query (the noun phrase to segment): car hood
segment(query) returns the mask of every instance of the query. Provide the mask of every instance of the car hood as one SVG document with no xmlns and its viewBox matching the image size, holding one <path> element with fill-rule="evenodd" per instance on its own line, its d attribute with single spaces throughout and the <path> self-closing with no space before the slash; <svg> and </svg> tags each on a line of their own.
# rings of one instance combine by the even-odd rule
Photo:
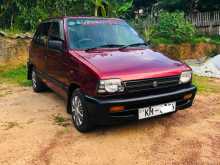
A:
<svg viewBox="0 0 220 165">
<path fill-rule="evenodd" d="M 87 52 L 85 51 L 75 51 L 78 55 L 89 63 L 97 70 L 98 74 L 102 79 L 117 78 L 124 80 L 142 79 L 147 78 L 163 77 L 181 74 L 181 72 L 185 70 L 189 70 L 190 68 L 184 64 L 178 61 L 173 60 L 167 57 L 162 54 L 149 49 L 145 49 L 143 50 L 128 50 L 124 51 L 114 50 L 100 50 Z"/>
</svg>

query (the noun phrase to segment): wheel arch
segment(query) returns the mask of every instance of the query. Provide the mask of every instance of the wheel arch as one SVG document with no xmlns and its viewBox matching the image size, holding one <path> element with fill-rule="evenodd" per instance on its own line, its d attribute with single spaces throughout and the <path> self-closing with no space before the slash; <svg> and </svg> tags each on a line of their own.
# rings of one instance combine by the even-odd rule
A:
<svg viewBox="0 0 220 165">
<path fill-rule="evenodd" d="M 78 84 L 72 83 L 71 83 L 68 88 L 67 95 L 67 112 L 70 113 L 71 113 L 70 106 L 70 101 L 73 91 L 77 89 L 80 89 L 80 86 Z"/>
</svg>

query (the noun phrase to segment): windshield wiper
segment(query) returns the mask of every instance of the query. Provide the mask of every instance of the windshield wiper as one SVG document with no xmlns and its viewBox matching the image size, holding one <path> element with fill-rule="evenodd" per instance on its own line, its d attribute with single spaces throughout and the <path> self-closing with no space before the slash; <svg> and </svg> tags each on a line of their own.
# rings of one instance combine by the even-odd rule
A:
<svg viewBox="0 0 220 165">
<path fill-rule="evenodd" d="M 117 48 L 117 47 L 121 48 L 125 46 L 126 45 L 112 44 L 104 44 L 106 45 L 101 45 L 96 47 L 90 48 L 85 49 L 85 51 L 90 51 L 95 50 L 101 48 Z"/>
<path fill-rule="evenodd" d="M 135 44 L 131 44 L 123 46 L 118 50 L 122 50 L 127 48 L 130 47 L 143 46 L 141 45 L 145 46 L 149 46 L 148 45 L 147 43 L 133 43 Z"/>
</svg>

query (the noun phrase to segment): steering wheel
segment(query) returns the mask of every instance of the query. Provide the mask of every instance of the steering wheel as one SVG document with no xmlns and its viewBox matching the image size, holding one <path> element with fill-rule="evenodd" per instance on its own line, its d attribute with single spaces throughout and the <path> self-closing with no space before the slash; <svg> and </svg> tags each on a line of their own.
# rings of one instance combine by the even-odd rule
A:
<svg viewBox="0 0 220 165">
<path fill-rule="evenodd" d="M 90 47 L 90 45 L 95 43 L 96 42 L 92 39 L 88 38 L 84 38 L 80 40 L 79 39 L 78 43 L 81 48 L 81 45 L 89 45 Z"/>
</svg>

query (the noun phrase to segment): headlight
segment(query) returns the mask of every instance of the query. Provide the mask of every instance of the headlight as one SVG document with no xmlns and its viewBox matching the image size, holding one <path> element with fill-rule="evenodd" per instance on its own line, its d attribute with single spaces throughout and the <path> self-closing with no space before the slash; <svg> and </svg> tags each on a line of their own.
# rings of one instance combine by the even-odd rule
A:
<svg viewBox="0 0 220 165">
<path fill-rule="evenodd" d="M 122 83 L 120 79 L 110 79 L 106 80 L 100 80 L 100 83 L 98 89 L 98 93 L 107 93 L 105 92 L 109 93 L 122 92 L 124 91 L 124 85 L 123 87 Z"/>
<path fill-rule="evenodd" d="M 185 71 L 181 73 L 180 80 L 180 84 L 185 83 L 187 83 L 191 81 L 192 77 L 192 71 Z"/>
</svg>

